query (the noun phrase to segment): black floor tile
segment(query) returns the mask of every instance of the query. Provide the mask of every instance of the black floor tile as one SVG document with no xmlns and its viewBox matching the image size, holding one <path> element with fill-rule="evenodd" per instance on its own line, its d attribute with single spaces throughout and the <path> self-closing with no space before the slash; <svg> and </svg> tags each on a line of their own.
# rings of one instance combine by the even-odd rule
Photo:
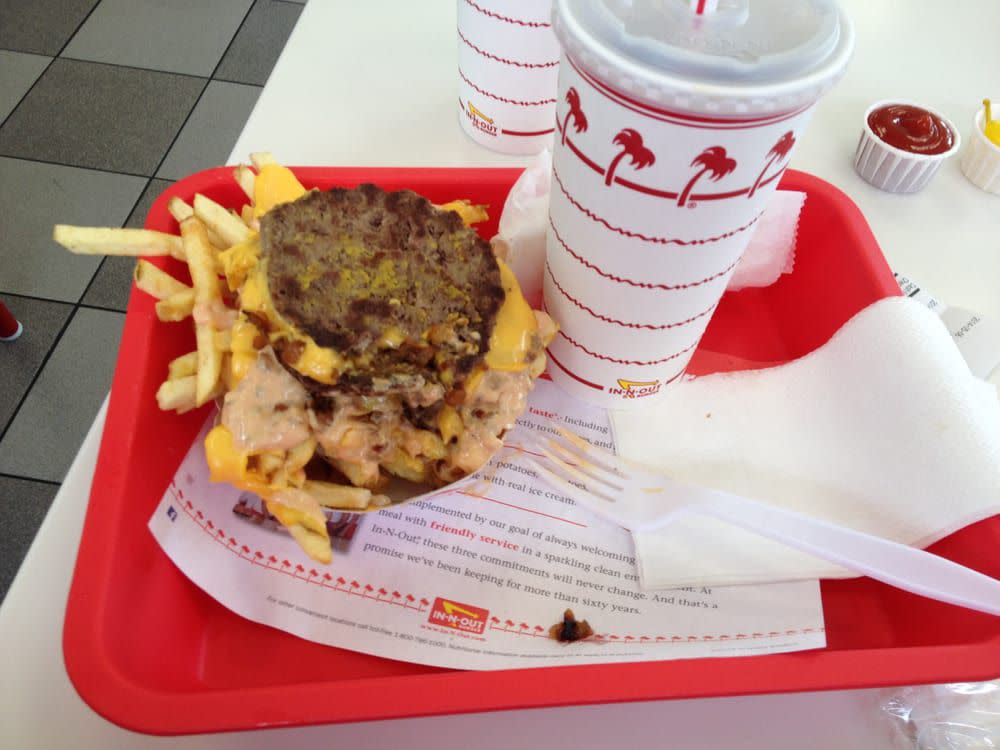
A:
<svg viewBox="0 0 1000 750">
<path fill-rule="evenodd" d="M 101 0 L 100 4 L 83 25 L 63 52 L 64 57 L 201 76 L 210 76 L 251 6 L 251 0 L 119 0 Z"/>
<path fill-rule="evenodd" d="M 71 254 L 52 240 L 52 227 L 57 223 L 119 227 L 127 218 L 147 182 L 145 178 L 19 159 L 0 157 L 0 294 L 8 293 L 72 302 L 79 300 L 100 264 L 101 257 Z"/>
<path fill-rule="evenodd" d="M 3 542 L 0 546 L 0 602 L 1 604 L 59 488 L 53 484 L 0 476 L 0 534 Z"/>
<path fill-rule="evenodd" d="M 46 55 L 55 55 L 60 51 L 96 4 L 98 0 L 0 0 L 0 48 Z"/>
<path fill-rule="evenodd" d="M 0 473 L 58 482 L 62 481 L 110 388 L 125 316 L 120 313 L 79 307 L 0 442 Z"/>
<path fill-rule="evenodd" d="M 302 7 L 291 3 L 268 0 L 257 0 L 244 23 L 222 60 L 215 74 L 217 79 L 255 85 L 264 85 L 302 11 Z"/>
<path fill-rule="evenodd" d="M 10 156 L 125 173 L 152 176 L 206 85 L 205 80 L 188 76 L 57 58 L 41 77 L 0 129 L 0 154 Z"/>
</svg>

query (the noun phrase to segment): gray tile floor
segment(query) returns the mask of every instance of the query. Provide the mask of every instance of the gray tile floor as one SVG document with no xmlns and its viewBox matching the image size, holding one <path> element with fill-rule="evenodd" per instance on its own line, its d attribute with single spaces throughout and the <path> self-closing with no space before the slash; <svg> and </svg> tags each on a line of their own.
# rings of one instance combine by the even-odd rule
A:
<svg viewBox="0 0 1000 750">
<path fill-rule="evenodd" d="M 287 0 L 25 0 L 0 0 L 0 296 L 26 329 L 14 343 L 0 343 L 0 602 L 4 595 L 110 385 L 131 285 L 131 260 L 71 257 L 50 240 L 54 223 L 142 226 L 151 203 L 174 180 L 225 161 L 304 4 Z"/>
</svg>

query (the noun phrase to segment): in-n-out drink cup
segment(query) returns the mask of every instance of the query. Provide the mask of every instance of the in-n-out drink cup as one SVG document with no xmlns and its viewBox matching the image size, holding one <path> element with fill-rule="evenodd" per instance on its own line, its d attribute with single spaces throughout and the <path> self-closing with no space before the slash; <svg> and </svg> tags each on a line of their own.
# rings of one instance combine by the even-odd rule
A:
<svg viewBox="0 0 1000 750">
<path fill-rule="evenodd" d="M 551 27 L 551 0 L 457 0 L 459 120 L 464 131 L 476 142 L 495 151 L 513 154 L 535 154 L 551 146 L 555 129 L 556 94 L 560 49 Z"/>
<path fill-rule="evenodd" d="M 549 349 L 553 380 L 581 399 L 615 409 L 643 407 L 681 377 L 699 341 L 819 99 L 841 76 L 853 49 L 852 25 L 831 0 L 708 0 L 554 0 L 553 27 L 562 47 L 544 290 L 546 308 L 562 328 Z"/>
</svg>

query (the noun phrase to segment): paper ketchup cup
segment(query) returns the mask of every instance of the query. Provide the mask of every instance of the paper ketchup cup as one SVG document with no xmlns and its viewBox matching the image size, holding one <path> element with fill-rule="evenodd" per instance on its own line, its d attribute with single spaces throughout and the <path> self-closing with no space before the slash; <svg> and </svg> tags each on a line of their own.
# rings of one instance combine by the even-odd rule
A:
<svg viewBox="0 0 1000 750">
<path fill-rule="evenodd" d="M 886 192 L 899 193 L 911 193 L 920 191 L 927 185 L 946 160 L 958 152 L 961 146 L 961 136 L 954 124 L 938 112 L 906 100 L 886 100 L 874 103 L 865 111 L 860 139 L 855 154 L 855 168 L 858 174 L 870 184 Z M 882 139 L 872 128 L 869 118 L 874 113 L 894 106 L 917 108 L 935 117 L 943 127 L 950 131 L 952 139 L 952 147 L 938 153 L 918 153 L 893 146 Z"/>
<path fill-rule="evenodd" d="M 980 109 L 975 116 L 971 133 L 961 159 L 961 168 L 966 178 L 982 190 L 1000 195 L 1000 147 L 986 136 L 984 129 L 986 120 L 985 109 Z"/>
<path fill-rule="evenodd" d="M 610 408 L 638 408 L 681 377 L 695 349 L 819 99 L 842 74 L 853 48 L 852 26 L 832 1 L 755 0 L 752 11 L 745 1 L 720 2 L 712 14 L 696 12 L 712 3 L 678 0 L 554 0 L 553 25 L 562 47 L 544 290 L 546 308 L 562 328 L 550 347 L 552 379 L 577 397 Z"/>
<path fill-rule="evenodd" d="M 458 81 L 459 97 L 458 117 L 463 130 L 476 142 L 493 150 L 514 154 L 534 154 L 551 145 L 555 126 L 556 91 L 559 61 L 559 46 L 550 26 L 551 0 L 527 3 L 522 0 L 457 0 Z"/>
</svg>

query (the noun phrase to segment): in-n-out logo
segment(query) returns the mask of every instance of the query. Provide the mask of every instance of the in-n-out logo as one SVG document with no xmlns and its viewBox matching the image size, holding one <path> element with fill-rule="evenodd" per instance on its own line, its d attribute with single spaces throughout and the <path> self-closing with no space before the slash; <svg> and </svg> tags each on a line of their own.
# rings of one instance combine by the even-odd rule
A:
<svg viewBox="0 0 1000 750">
<path fill-rule="evenodd" d="M 489 117 L 475 106 L 471 101 L 466 101 L 465 113 L 471 124 L 477 129 L 489 135 L 494 136 L 498 136 L 498 128 L 493 119 Z"/>
<path fill-rule="evenodd" d="M 621 396 L 624 398 L 640 398 L 652 395 L 658 392 L 661 388 L 663 384 L 660 380 L 646 381 L 633 381 L 622 379 L 616 380 L 620 388 L 609 387 L 608 392 L 613 395 Z"/>
<path fill-rule="evenodd" d="M 485 629 L 489 611 L 482 608 L 437 597 L 434 602 L 429 614 L 428 622 L 432 624 L 478 635 L 482 634 Z"/>
</svg>

